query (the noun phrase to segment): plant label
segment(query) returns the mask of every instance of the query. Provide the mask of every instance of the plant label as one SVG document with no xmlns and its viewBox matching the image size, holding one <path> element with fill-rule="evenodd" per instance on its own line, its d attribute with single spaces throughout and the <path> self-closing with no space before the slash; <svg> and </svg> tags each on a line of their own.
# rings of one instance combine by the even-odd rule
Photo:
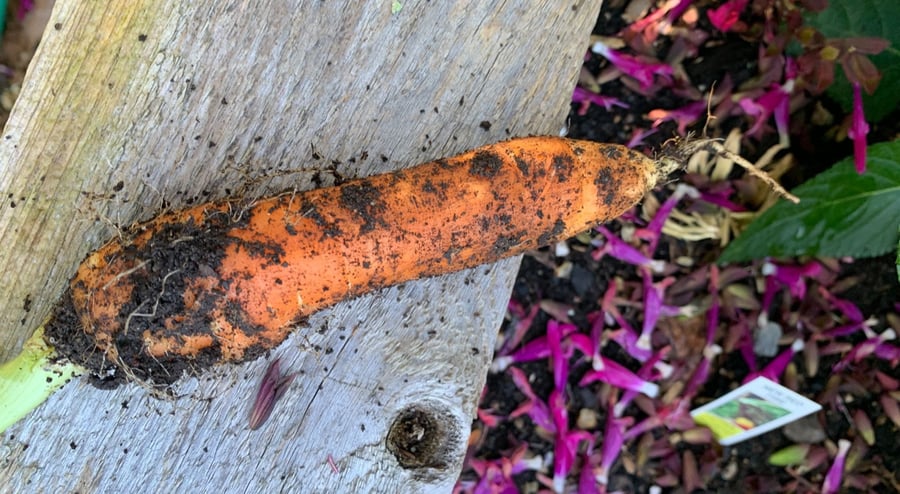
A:
<svg viewBox="0 0 900 494">
<path fill-rule="evenodd" d="M 775 429 L 821 409 L 821 405 L 779 384 L 764 377 L 758 377 L 717 399 L 690 412 L 695 423 L 709 428 L 718 442 L 724 446 L 729 446 Z"/>
</svg>

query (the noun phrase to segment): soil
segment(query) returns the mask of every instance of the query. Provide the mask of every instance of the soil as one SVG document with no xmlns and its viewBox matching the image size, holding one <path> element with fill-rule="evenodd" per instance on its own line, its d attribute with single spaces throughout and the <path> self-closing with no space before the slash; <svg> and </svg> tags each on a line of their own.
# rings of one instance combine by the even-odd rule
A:
<svg viewBox="0 0 900 494">
<path fill-rule="evenodd" d="M 102 388 L 112 388 L 130 379 L 136 379 L 157 386 L 171 385 L 185 373 L 194 374 L 223 361 L 223 352 L 219 340 L 212 334 L 209 316 L 226 287 L 203 283 L 219 266 L 227 246 L 238 242 L 224 234 L 238 225 L 223 208 L 216 208 L 201 225 L 191 221 L 161 221 L 134 227 L 133 235 L 126 235 L 124 242 L 114 241 L 90 256 L 78 273 L 45 327 L 45 333 L 60 355 L 86 368 L 93 384 Z M 154 356 L 145 351 L 145 338 L 162 334 L 159 338 L 174 338 L 179 341 L 206 336 L 212 344 L 188 357 L 176 354 Z M 257 345 L 247 349 L 246 359 L 261 355 L 264 349 Z M 245 322 L 240 326 L 251 333 L 254 326 Z M 186 307 L 186 300 L 194 300 L 192 307 Z M 264 250 L 266 246 L 244 246 Z M 238 311 L 231 310 L 228 315 L 233 317 Z M 115 311 L 106 311 L 106 307 L 116 307 Z M 103 297 L 94 297 L 100 291 Z"/>
<path fill-rule="evenodd" d="M 599 263 L 591 258 L 583 244 L 570 240 L 571 254 L 560 259 L 546 249 L 524 257 L 511 297 L 527 308 L 545 299 L 566 303 L 575 310 L 569 313 L 573 323 L 585 329 L 588 314 L 600 310 L 599 301 L 613 277 L 641 282 L 633 266 L 606 257 Z M 778 492 L 794 480 L 799 491 L 818 491 L 823 475 L 808 476 L 814 483 L 768 463 L 767 458 L 776 451 L 796 442 L 787 437 L 782 428 L 723 450 L 718 445 L 678 445 L 678 451 L 692 450 L 701 467 L 717 472 L 703 492 Z M 628 104 L 630 108 L 592 106 L 580 116 L 574 103 L 568 121 L 569 137 L 604 142 L 627 142 L 635 129 L 648 129 L 652 123 L 643 116 L 655 108 L 678 108 L 690 102 L 669 94 L 657 94 L 651 99 L 635 93 L 616 80 L 603 84 L 603 96 L 612 96 Z M 895 252 L 881 257 L 857 260 L 844 266 L 840 278 L 858 280 L 839 296 L 855 303 L 865 315 L 875 315 L 881 328 L 888 327 L 884 318 L 900 304 L 900 287 L 894 267 Z M 697 87 L 707 87 L 729 74 L 737 86 L 756 74 L 757 47 L 739 37 L 728 35 L 703 49 L 686 69 Z M 849 398 L 874 421 L 877 442 L 867 450 L 867 472 L 884 479 L 883 492 L 896 492 L 900 467 L 900 443 L 889 439 L 897 436 L 896 426 L 884 418 L 877 394 L 860 391 Z M 782 180 L 789 189 L 834 164 L 836 156 L 852 156 L 852 143 L 827 137 L 824 128 L 815 128 L 795 137 L 791 149 L 802 163 L 815 163 L 820 166 L 798 167 Z M 489 427 L 475 456 L 487 459 L 500 458 L 525 441 L 532 455 L 545 455 L 553 452 L 552 438 L 544 437 L 526 417 Z M 737 387 L 750 370 L 736 351 L 723 357 L 694 402 L 698 405 L 713 400 Z M 525 399 L 507 373 L 491 373 L 488 378 L 480 408 L 505 417 Z M 654 258 L 671 259 L 685 253 L 703 265 L 717 258 L 722 248 L 711 242 L 699 242 L 686 247 L 679 239 L 664 239 Z M 609 491 L 646 492 L 657 482 L 653 471 L 626 472 L 621 458 L 610 476 Z M 827 438 L 853 437 L 858 433 L 847 416 L 826 405 L 821 426 Z M 553 378 L 545 361 L 518 365 L 529 377 L 531 386 L 538 396 L 547 397 L 553 388 Z M 801 377 L 805 392 L 812 396 L 828 389 L 832 366 L 839 358 L 821 356 L 817 374 Z M 597 421 L 601 428 L 606 416 L 593 391 L 571 385 L 570 417 L 583 408 L 598 410 Z M 872 128 L 869 143 L 892 139 L 900 131 L 895 114 Z M 595 34 L 612 36 L 624 26 L 615 22 L 619 13 L 605 4 Z M 667 122 L 645 141 L 647 149 L 658 149 L 662 142 L 675 134 L 675 123 Z M 793 118 L 805 122 L 817 103 L 840 117 L 842 109 L 824 95 Z M 540 486 L 532 470 L 514 477 L 520 492 L 535 492 Z M 550 316 L 541 310 L 532 323 L 523 343 L 543 334 Z M 852 375 L 862 390 L 876 389 L 871 371 L 866 375 Z M 608 356 L 637 370 L 637 362 L 622 351 Z M 590 57 L 584 64 L 595 75 L 604 63 L 599 57 Z M 571 276 L 564 278 L 555 275 L 556 267 L 571 262 Z M 742 125 L 742 121 L 719 122 L 718 131 L 727 135 L 727 129 Z M 586 369 L 571 368 L 569 383 L 577 383 Z M 896 370 L 883 362 L 877 364 L 882 373 L 896 377 Z M 769 146 L 764 143 L 748 142 L 751 162 L 754 143 L 759 154 Z M 500 335 L 510 334 L 515 321 L 506 320 Z M 626 447 L 622 457 L 634 463 L 633 448 Z M 630 324 L 640 326 L 639 315 L 631 313 Z M 701 121 L 688 131 L 703 131 Z M 702 348 L 702 336 L 693 336 L 700 341 L 694 352 Z M 474 429 L 484 431 L 484 425 L 477 421 Z M 667 433 L 661 430 L 655 433 L 658 438 Z"/>
</svg>

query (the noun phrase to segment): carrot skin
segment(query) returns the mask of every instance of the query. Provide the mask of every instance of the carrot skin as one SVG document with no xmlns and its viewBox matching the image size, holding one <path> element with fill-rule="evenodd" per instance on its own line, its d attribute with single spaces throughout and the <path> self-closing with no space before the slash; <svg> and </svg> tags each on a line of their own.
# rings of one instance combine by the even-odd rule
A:
<svg viewBox="0 0 900 494">
<path fill-rule="evenodd" d="M 233 202 L 206 204 L 164 215 L 136 227 L 129 241 L 114 240 L 85 259 L 71 284 L 71 302 L 83 329 L 110 361 L 126 368 L 204 355 L 217 362 L 236 361 L 254 357 L 280 343 L 299 322 L 312 313 L 346 299 L 414 279 L 452 272 L 512 256 L 571 236 L 601 222 L 615 218 L 637 203 L 657 180 L 656 162 L 625 147 L 551 137 L 531 137 L 502 142 L 411 168 L 346 182 L 342 185 L 264 199 L 241 211 Z M 150 371 L 155 380 L 172 381 Z"/>
</svg>

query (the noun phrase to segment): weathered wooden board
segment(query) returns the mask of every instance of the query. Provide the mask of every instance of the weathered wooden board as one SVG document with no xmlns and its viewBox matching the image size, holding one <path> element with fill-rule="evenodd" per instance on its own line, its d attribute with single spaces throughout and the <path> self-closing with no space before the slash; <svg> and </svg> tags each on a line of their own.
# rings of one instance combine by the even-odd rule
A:
<svg viewBox="0 0 900 494">
<path fill-rule="evenodd" d="M 556 133 L 562 125 L 589 31 L 599 11 L 599 1 L 547 2 L 512 1 L 462 2 L 403 1 L 397 13 L 390 2 L 117 0 L 105 3 L 59 0 L 0 143 L 0 361 L 10 357 L 48 313 L 81 259 L 122 227 L 154 215 L 161 209 L 240 194 L 250 198 L 288 189 L 302 190 L 332 183 L 336 176 L 353 177 L 404 167 L 516 135 Z M 266 424 L 257 431 L 246 430 L 247 413 L 267 360 L 220 368 L 178 384 L 175 399 L 160 400 L 135 384 L 103 392 L 78 379 L 5 434 L 0 445 L 0 486 L 13 492 L 207 491 L 212 492 L 442 492 L 450 489 L 461 465 L 470 424 L 518 261 L 511 260 L 447 276 L 410 283 L 342 304 L 315 316 L 271 355 L 281 357 L 286 368 L 302 372 Z M 435 419 L 437 449 L 419 468 L 402 468 L 385 444 L 389 426 L 408 409 Z"/>
</svg>

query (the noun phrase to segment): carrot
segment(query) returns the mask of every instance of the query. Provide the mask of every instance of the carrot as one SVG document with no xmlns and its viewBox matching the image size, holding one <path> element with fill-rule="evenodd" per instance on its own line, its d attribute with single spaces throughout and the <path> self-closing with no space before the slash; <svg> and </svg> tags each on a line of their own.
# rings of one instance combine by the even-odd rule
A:
<svg viewBox="0 0 900 494">
<path fill-rule="evenodd" d="M 551 137 L 532 137 L 509 140 L 400 171 L 349 181 L 338 186 L 264 199 L 243 210 L 234 201 L 206 204 L 160 216 L 136 227 L 128 241 L 114 240 L 87 257 L 71 282 L 68 308 L 105 359 L 126 370 L 144 369 L 134 375 L 168 383 L 180 376 L 150 370 L 190 359 L 192 369 L 213 363 L 250 359 L 279 344 L 300 321 L 317 310 L 368 292 L 418 278 L 433 276 L 487 263 L 563 239 L 624 213 L 655 185 L 660 172 L 655 161 L 625 147 Z"/>
</svg>

